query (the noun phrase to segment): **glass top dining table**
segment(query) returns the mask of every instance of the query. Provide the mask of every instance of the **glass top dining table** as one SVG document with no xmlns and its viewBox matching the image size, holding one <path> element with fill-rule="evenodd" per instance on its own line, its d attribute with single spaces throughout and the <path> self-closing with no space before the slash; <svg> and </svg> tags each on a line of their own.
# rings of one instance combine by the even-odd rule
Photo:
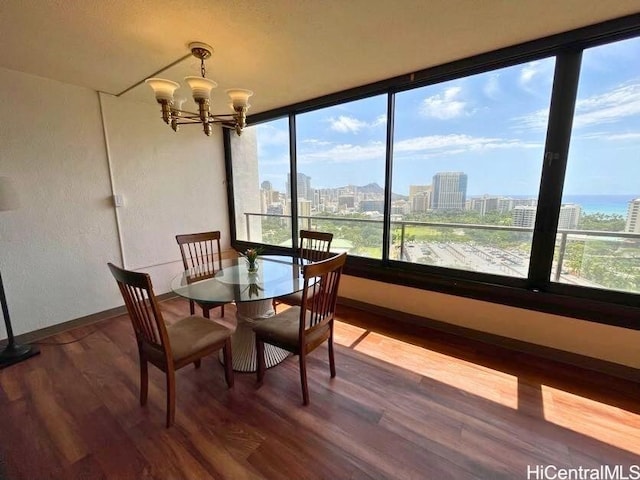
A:
<svg viewBox="0 0 640 480">
<path fill-rule="evenodd" d="M 279 297 L 299 291 L 303 289 L 302 265 L 309 262 L 296 256 L 280 255 L 264 255 L 257 259 L 257 272 L 249 272 L 245 257 L 223 260 L 223 268 L 213 275 L 201 272 L 211 270 L 195 268 L 187 270 L 176 276 L 171 283 L 172 291 L 178 295 L 202 303 L 211 303 L 252 302 Z"/>
<path fill-rule="evenodd" d="M 257 272 L 249 272 L 247 262 L 244 257 L 222 260 L 222 270 L 217 270 L 215 274 L 205 273 L 207 269 L 194 268 L 185 271 L 173 278 L 171 285 L 172 291 L 182 297 L 201 303 L 235 303 L 237 311 L 236 315 L 237 325 L 231 339 L 234 371 L 251 372 L 256 370 L 257 366 L 253 326 L 255 322 L 264 321 L 275 314 L 272 299 L 302 290 L 304 286 L 303 265 L 310 262 L 297 256 L 281 255 L 264 255 L 257 258 Z M 265 343 L 265 363 L 268 368 L 283 361 L 291 353 L 271 345 Z"/>
</svg>

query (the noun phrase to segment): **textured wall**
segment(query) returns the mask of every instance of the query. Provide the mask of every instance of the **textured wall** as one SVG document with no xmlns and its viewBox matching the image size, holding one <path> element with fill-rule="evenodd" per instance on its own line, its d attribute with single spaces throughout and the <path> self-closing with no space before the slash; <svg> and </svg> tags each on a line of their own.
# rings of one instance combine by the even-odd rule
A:
<svg viewBox="0 0 640 480">
<path fill-rule="evenodd" d="M 6 119 L 0 129 L 0 175 L 10 176 L 20 191 L 21 209 L 0 213 L 0 263 L 15 333 L 20 334 L 114 307 L 120 303 L 106 266 L 108 260 L 119 258 L 114 214 L 109 202 L 110 188 L 97 93 L 93 91 L 7 70 L 0 69 L 0 89 L 3 93 L 0 105 L 0 118 Z M 3 324 L 0 328 L 0 338 L 6 336 Z"/>
<path fill-rule="evenodd" d="M 18 210 L 0 213 L 0 267 L 4 279 L 15 333 L 20 334 L 99 312 L 123 304 L 116 286 L 106 266 L 108 260 L 120 265 L 122 258 L 117 220 L 119 222 L 126 267 L 151 273 L 157 294 L 169 291 L 170 279 L 182 270 L 175 234 L 221 229 L 223 249 L 229 246 L 228 221 L 222 142 L 219 128 L 208 138 L 195 125 L 176 134 L 160 121 L 159 108 L 151 104 L 127 101 L 81 88 L 0 68 L 0 89 L 3 93 L 0 115 L 7 120 L 0 131 L 0 174 L 11 177 L 21 192 L 22 207 Z M 111 175 L 117 193 L 124 195 L 125 205 L 115 210 L 112 203 Z M 105 143 L 100 97 L 107 135 Z M 7 337 L 2 326 L 0 338 Z"/>
<path fill-rule="evenodd" d="M 175 239 L 175 234 L 219 230 L 222 234 L 221 242 L 223 250 L 229 248 L 228 219 L 224 160 L 221 129 L 215 127 L 212 137 L 207 137 L 198 125 L 182 126 L 176 134 L 160 119 L 160 109 L 157 105 L 127 101 L 107 95 L 102 95 L 115 191 L 124 197 L 124 206 L 117 209 L 120 223 L 126 268 L 150 272 L 157 293 L 169 291 L 169 278 L 181 270 L 180 254 Z"/>
</svg>

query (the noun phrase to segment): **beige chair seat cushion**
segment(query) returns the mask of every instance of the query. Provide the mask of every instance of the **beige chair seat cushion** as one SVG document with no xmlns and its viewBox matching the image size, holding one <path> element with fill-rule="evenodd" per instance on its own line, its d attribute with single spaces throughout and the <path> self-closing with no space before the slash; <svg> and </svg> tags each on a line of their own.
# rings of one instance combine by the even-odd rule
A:
<svg viewBox="0 0 640 480">
<path fill-rule="evenodd" d="M 288 305 L 299 306 L 302 304 L 302 299 L 303 291 L 299 291 L 291 294 L 276 298 L 277 301 Z"/>
<path fill-rule="evenodd" d="M 262 339 L 268 343 L 271 341 L 294 348 L 298 348 L 300 313 L 300 307 L 292 307 L 270 318 L 257 322 L 252 329 L 263 338 Z M 311 343 L 316 339 L 322 336 L 328 330 L 329 326 L 327 324 L 326 328 L 320 328 L 307 334 L 306 339 L 306 343 Z"/>
<path fill-rule="evenodd" d="M 173 356 L 175 363 L 199 351 L 218 343 L 231 336 L 231 330 L 211 320 L 198 316 L 188 316 L 171 325 L 167 325 L 167 331 Z"/>
</svg>

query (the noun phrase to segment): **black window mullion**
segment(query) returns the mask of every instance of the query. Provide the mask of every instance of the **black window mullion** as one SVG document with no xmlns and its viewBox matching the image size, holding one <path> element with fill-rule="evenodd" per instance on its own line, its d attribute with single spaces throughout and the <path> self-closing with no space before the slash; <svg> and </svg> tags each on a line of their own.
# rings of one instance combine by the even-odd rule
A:
<svg viewBox="0 0 640 480">
<path fill-rule="evenodd" d="M 295 114 L 291 113 L 289 116 L 289 137 L 290 159 L 290 191 L 289 193 L 291 197 L 291 224 L 292 248 L 297 252 L 298 246 L 298 212 L 297 171 L 297 160 L 296 137 L 296 119 Z"/>
<path fill-rule="evenodd" d="M 225 169 L 227 194 L 228 202 L 227 201 L 229 218 L 230 236 L 230 241 L 233 246 L 237 240 L 235 209 L 235 202 L 234 191 L 231 144 L 230 131 L 229 129 L 222 129 L 224 153 Z"/>
<path fill-rule="evenodd" d="M 579 79 L 582 50 L 562 51 L 557 55 L 554 76 L 546 138 L 542 172 L 532 244 L 528 280 L 529 288 L 542 291 L 547 289 L 550 279 L 565 175 Z"/>
<path fill-rule="evenodd" d="M 395 93 L 389 93 L 387 99 L 387 124 L 386 135 L 387 135 L 386 144 L 385 187 L 383 227 L 382 262 L 388 261 L 391 239 L 391 218 L 392 186 L 393 137 L 394 125 Z"/>
</svg>

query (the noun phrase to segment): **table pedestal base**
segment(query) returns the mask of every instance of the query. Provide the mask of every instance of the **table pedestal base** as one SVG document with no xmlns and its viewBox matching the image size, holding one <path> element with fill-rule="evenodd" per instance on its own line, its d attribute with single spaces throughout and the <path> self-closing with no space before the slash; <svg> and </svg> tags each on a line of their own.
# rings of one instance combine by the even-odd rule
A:
<svg viewBox="0 0 640 480">
<path fill-rule="evenodd" d="M 256 372 L 257 366 L 255 343 L 255 335 L 252 329 L 254 323 L 269 318 L 275 314 L 272 304 L 272 299 L 249 302 L 240 302 L 236 304 L 237 308 L 236 319 L 237 317 L 237 325 L 236 330 L 231 338 L 233 360 L 232 361 L 233 370 L 241 372 Z M 266 367 L 268 368 L 278 364 L 290 355 L 290 352 L 266 343 L 264 350 Z M 220 352 L 220 361 L 224 363 L 222 352 Z"/>
</svg>

